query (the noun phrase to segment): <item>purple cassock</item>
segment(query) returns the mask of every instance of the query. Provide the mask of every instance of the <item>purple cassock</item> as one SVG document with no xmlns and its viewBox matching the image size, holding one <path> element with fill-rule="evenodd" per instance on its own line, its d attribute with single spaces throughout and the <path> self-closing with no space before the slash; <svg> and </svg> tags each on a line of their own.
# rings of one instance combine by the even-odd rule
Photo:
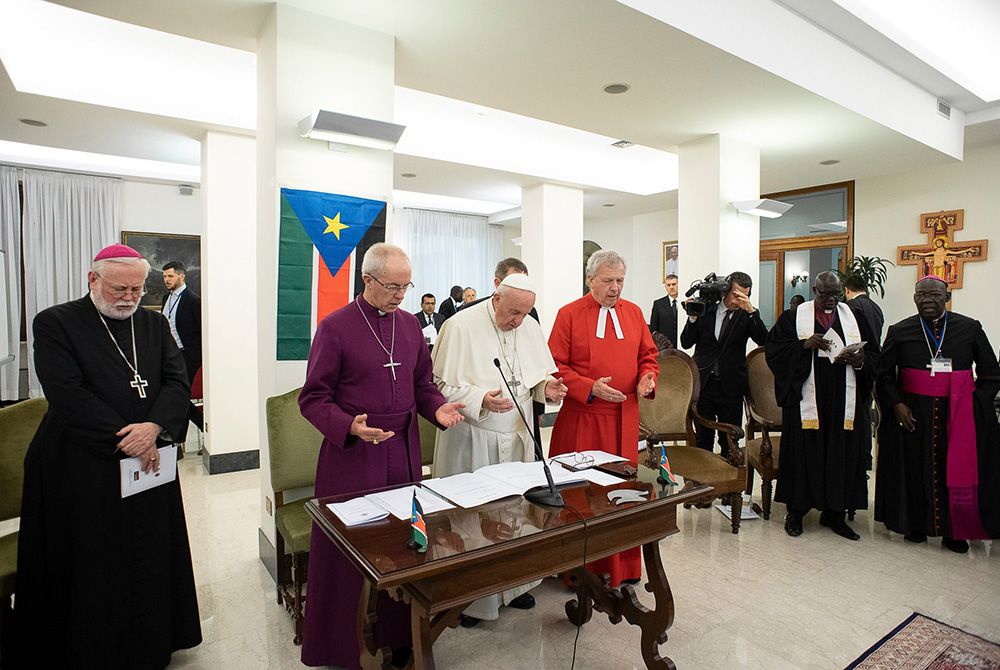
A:
<svg viewBox="0 0 1000 670">
<path fill-rule="evenodd" d="M 311 347 L 305 381 L 299 399 L 302 414 L 325 436 L 317 466 L 315 494 L 320 497 L 358 492 L 421 480 L 421 454 L 417 413 L 434 422 L 435 411 L 447 401 L 432 382 L 432 362 L 416 317 L 402 310 L 382 315 L 360 296 L 356 300 L 326 317 L 319 325 Z M 332 665 L 360 669 L 360 653 L 358 637 L 358 607 L 363 579 L 360 573 L 314 523 L 310 549 L 308 586 L 301 661 L 310 666 Z M 376 630 L 380 643 L 393 649 L 410 644 L 409 606 L 393 601 L 384 593 L 379 594 L 379 618 Z M 367 413 L 367 426 L 396 432 L 392 438 L 374 445 L 348 433 L 355 416 Z"/>
</svg>

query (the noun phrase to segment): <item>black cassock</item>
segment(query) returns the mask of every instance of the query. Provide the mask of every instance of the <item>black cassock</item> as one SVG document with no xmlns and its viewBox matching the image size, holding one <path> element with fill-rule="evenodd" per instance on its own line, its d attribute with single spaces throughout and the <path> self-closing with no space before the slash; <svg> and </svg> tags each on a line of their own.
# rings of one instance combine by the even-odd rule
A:
<svg viewBox="0 0 1000 670">
<path fill-rule="evenodd" d="M 868 505 L 866 468 L 870 444 L 870 431 L 863 431 L 858 424 L 868 416 L 860 408 L 870 400 L 875 368 L 878 361 L 878 346 L 865 319 L 852 308 L 862 340 L 866 342 L 864 365 L 856 373 L 856 401 L 855 430 L 844 430 L 844 415 L 846 391 L 845 366 L 818 356 L 818 350 L 806 350 L 797 334 L 795 312 L 812 303 L 806 303 L 793 310 L 785 310 L 769 333 L 765 345 L 766 360 L 775 376 L 776 399 L 783 412 L 782 434 L 775 500 L 801 513 L 811 509 L 838 511 L 866 509 Z M 803 386 L 809 374 L 811 361 L 815 361 L 815 381 L 819 423 L 819 430 L 802 430 L 800 404 Z M 844 339 L 843 330 L 838 317 L 831 327 Z M 827 330 L 814 320 L 814 331 L 822 335 Z"/>
<path fill-rule="evenodd" d="M 141 308 L 133 315 L 140 376 L 147 382 L 144 399 L 131 385 L 133 375 L 102 322 L 107 323 L 130 363 L 133 357 L 130 320 L 104 319 L 87 296 L 39 312 L 33 323 L 35 367 L 50 406 L 27 452 L 19 540 L 15 609 L 16 643 L 23 667 L 164 668 L 174 650 L 198 645 L 201 635 L 191 558 L 179 480 L 123 499 L 121 495 L 117 431 L 128 424 L 151 421 L 161 425 L 178 442 L 185 438 L 189 389 L 183 360 L 163 315 Z"/>
<path fill-rule="evenodd" d="M 875 519 L 884 523 L 890 530 L 901 533 L 920 531 L 930 536 L 952 536 L 946 482 L 949 399 L 906 393 L 897 383 L 897 368 L 911 368 L 926 372 L 931 356 L 919 316 L 913 315 L 890 327 L 885 340 L 877 387 L 877 397 L 883 416 L 879 431 L 879 445 L 875 502 Z M 1000 366 L 980 322 L 949 311 L 946 327 L 941 319 L 934 336 L 939 337 L 943 329 L 942 357 L 952 358 L 952 370 L 974 370 L 977 378 L 973 395 L 973 414 L 976 430 L 980 517 L 989 537 L 1000 538 L 1000 431 L 992 402 L 1000 389 Z M 915 416 L 917 429 L 912 433 L 900 429 L 894 415 L 894 406 L 901 402 L 907 404 Z"/>
</svg>

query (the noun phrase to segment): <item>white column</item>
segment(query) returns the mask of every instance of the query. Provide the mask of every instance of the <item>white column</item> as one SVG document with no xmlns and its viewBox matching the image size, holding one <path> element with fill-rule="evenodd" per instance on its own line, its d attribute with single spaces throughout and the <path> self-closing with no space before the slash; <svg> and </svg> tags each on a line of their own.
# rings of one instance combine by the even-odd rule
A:
<svg viewBox="0 0 1000 670">
<path fill-rule="evenodd" d="M 536 306 L 544 333 L 548 336 L 558 308 L 582 296 L 583 218 L 583 192 L 578 189 L 548 184 L 539 184 L 522 189 L 522 259 L 527 266 L 537 292 Z"/>
<path fill-rule="evenodd" d="M 679 146 L 679 182 L 678 199 L 679 281 L 682 292 L 694 281 L 713 271 L 721 277 L 738 270 L 748 273 L 756 286 L 759 273 L 759 218 L 736 212 L 730 202 L 759 198 L 759 150 L 751 145 L 729 138 L 714 135 Z"/>
<path fill-rule="evenodd" d="M 257 460 L 262 435 L 258 429 L 257 312 L 252 299 L 258 292 L 257 273 L 247 271 L 257 256 L 257 235 L 248 222 L 256 221 L 256 145 L 252 137 L 209 131 L 202 140 L 202 181 L 204 224 L 202 236 L 203 346 L 203 378 L 205 398 L 205 450 L 209 458 L 231 453 L 231 465 L 244 469 Z"/>
<path fill-rule="evenodd" d="M 330 151 L 326 142 L 299 137 L 297 122 L 318 109 L 392 122 L 394 111 L 394 37 L 279 3 L 264 23 L 258 38 L 257 210 L 256 229 L 258 248 L 256 259 L 258 286 L 256 295 L 258 346 L 258 430 L 266 437 L 266 398 L 300 387 L 304 380 L 306 361 L 276 361 L 277 266 L 280 188 L 287 187 L 381 200 L 387 202 L 387 238 L 391 239 L 393 156 L 387 151 L 349 146 L 346 152 Z M 270 510 L 272 498 L 266 438 L 261 442 L 261 527 L 273 544 L 274 526 Z"/>
</svg>

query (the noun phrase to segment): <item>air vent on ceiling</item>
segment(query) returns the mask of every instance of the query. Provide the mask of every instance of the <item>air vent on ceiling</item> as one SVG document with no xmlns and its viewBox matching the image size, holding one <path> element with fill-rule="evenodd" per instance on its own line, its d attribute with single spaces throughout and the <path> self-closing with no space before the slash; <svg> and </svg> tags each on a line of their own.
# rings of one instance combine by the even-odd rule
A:
<svg viewBox="0 0 1000 670">
<path fill-rule="evenodd" d="M 633 142 L 623 139 L 613 143 L 611 146 L 618 148 L 626 148 L 632 146 Z"/>
<path fill-rule="evenodd" d="M 951 105 L 940 99 L 937 99 L 937 110 L 939 114 L 947 119 L 950 119 L 951 111 Z"/>
</svg>

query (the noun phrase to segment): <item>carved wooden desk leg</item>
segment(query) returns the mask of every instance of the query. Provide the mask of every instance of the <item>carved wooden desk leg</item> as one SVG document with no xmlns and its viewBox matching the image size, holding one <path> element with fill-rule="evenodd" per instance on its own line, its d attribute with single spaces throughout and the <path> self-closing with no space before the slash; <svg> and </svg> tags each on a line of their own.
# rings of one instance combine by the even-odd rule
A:
<svg viewBox="0 0 1000 670">
<path fill-rule="evenodd" d="M 434 640 L 431 621 L 420 613 L 416 607 L 411 607 L 411 616 L 413 651 L 413 656 L 411 666 L 416 670 L 435 670 L 436 666 L 433 658 L 432 647 Z"/>
<path fill-rule="evenodd" d="M 646 590 L 654 595 L 654 610 L 649 610 L 639 604 L 631 587 L 627 586 L 622 589 L 628 604 L 624 616 L 630 623 L 641 626 L 641 648 L 646 667 L 651 669 L 676 670 L 676 666 L 669 657 L 659 655 L 659 646 L 667 642 L 667 630 L 672 626 L 674 619 L 674 604 L 671 590 L 660 558 L 658 542 L 653 542 L 642 546 L 647 576 Z"/>
<path fill-rule="evenodd" d="M 674 605 L 671 591 L 660 558 L 658 542 L 653 542 L 642 546 L 647 576 L 646 590 L 653 594 L 655 605 L 651 611 L 638 600 L 632 585 L 623 585 L 620 589 L 610 588 L 608 575 L 597 576 L 581 567 L 570 572 L 572 586 L 578 598 L 567 602 L 565 608 L 569 620 L 576 625 L 581 625 L 590 620 L 594 609 L 606 614 L 613 624 L 620 623 L 623 618 L 640 629 L 640 648 L 646 667 L 651 670 L 676 670 L 676 666 L 669 657 L 660 657 L 659 646 L 667 642 L 667 631 L 674 621 Z"/>
<path fill-rule="evenodd" d="M 361 623 L 358 629 L 360 656 L 360 665 L 365 670 L 389 670 L 391 666 L 391 650 L 387 647 L 378 648 L 375 638 L 374 630 L 378 617 L 377 613 L 378 589 L 371 583 L 366 580 L 363 586 L 359 606 L 359 616 Z"/>
<path fill-rule="evenodd" d="M 593 612 L 593 597 L 587 585 L 588 577 L 596 579 L 592 573 L 582 567 L 570 571 L 570 584 L 576 595 L 576 599 L 565 602 L 565 610 L 569 621 L 576 626 L 582 626 L 591 620 Z"/>
</svg>

